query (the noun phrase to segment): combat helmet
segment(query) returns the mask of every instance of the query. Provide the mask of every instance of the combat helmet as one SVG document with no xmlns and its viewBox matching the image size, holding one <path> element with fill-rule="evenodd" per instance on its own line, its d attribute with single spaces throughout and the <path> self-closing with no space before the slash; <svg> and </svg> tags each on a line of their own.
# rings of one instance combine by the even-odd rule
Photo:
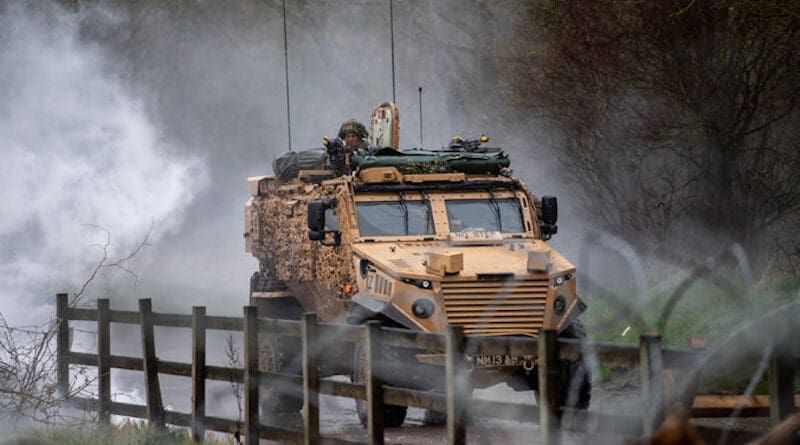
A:
<svg viewBox="0 0 800 445">
<path fill-rule="evenodd" d="M 338 135 L 338 138 L 343 139 L 346 133 L 356 133 L 361 139 L 365 139 L 368 137 L 368 133 L 364 125 L 355 119 L 351 119 L 344 122 L 340 128 Z"/>
</svg>

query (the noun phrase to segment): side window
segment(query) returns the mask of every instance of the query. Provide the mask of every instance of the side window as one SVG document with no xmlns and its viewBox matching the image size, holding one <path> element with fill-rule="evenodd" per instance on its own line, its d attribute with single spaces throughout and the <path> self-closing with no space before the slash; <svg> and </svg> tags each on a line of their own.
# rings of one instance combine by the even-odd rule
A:
<svg viewBox="0 0 800 445">
<path fill-rule="evenodd" d="M 331 231 L 339 231 L 338 221 L 335 209 L 327 208 L 325 214 L 325 229 Z"/>
</svg>

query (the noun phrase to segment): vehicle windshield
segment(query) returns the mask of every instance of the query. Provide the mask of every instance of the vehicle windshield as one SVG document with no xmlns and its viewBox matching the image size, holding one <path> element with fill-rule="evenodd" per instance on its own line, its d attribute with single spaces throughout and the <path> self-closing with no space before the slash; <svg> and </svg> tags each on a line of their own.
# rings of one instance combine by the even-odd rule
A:
<svg viewBox="0 0 800 445">
<path fill-rule="evenodd" d="M 491 232 L 516 233 L 525 232 L 519 200 L 515 198 L 506 199 L 464 200 L 446 200 L 447 215 L 451 232 L 455 233 L 459 232 L 482 231 Z"/>
<path fill-rule="evenodd" d="M 434 234 L 435 230 L 429 203 L 428 201 L 412 200 L 402 200 L 398 201 L 360 202 L 356 205 L 360 237 L 383 236 L 401 236 Z"/>
</svg>

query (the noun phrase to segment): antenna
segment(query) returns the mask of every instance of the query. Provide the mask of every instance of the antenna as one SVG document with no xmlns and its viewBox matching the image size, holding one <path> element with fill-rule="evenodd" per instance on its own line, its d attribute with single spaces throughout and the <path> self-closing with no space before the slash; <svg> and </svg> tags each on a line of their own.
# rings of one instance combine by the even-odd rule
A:
<svg viewBox="0 0 800 445">
<path fill-rule="evenodd" d="M 394 41 L 393 18 L 393 0 L 389 0 L 390 18 L 390 27 L 391 49 L 391 59 L 392 81 L 392 93 L 393 101 L 396 105 L 395 70 L 395 60 Z"/>
<path fill-rule="evenodd" d="M 420 148 L 424 148 L 423 139 L 423 124 L 422 101 L 422 92 L 423 88 L 420 86 L 418 87 L 419 95 L 419 118 L 420 122 L 419 126 L 420 144 Z"/>
<path fill-rule="evenodd" d="M 286 17 L 286 11 L 285 0 L 282 0 L 283 20 L 284 53 L 285 65 L 285 74 L 286 96 L 287 121 L 288 141 L 288 145 L 289 151 L 292 151 L 291 122 L 290 105 L 290 90 L 289 79 L 288 56 L 287 22 Z"/>
</svg>

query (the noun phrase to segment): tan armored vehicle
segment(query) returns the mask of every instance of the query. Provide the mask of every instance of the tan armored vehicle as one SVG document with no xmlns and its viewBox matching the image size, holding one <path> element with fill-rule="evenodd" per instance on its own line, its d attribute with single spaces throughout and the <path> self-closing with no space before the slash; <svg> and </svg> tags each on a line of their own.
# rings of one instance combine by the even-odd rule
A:
<svg viewBox="0 0 800 445">
<path fill-rule="evenodd" d="M 285 168 L 276 163 L 277 175 L 248 178 L 251 196 L 245 207 L 245 249 L 259 259 L 260 269 L 251 279 L 250 303 L 259 307 L 260 316 L 297 320 L 304 311 L 315 311 L 323 320 L 361 324 L 368 320 L 380 320 L 384 325 L 428 332 L 444 332 L 448 324 L 462 325 L 468 335 L 536 337 L 542 328 L 555 328 L 567 337 L 583 337 L 583 330 L 576 318 L 586 308 L 576 293 L 575 267 L 545 243 L 556 230 L 557 209 L 555 197 L 536 198 L 522 181 L 511 176 L 508 157 L 500 149 L 485 147 L 486 137 L 476 140 L 455 139 L 443 150 L 396 150 L 395 146 L 344 153 L 344 167 L 334 168 L 331 160 L 343 157 L 341 147 L 329 142 L 327 149 L 291 154 L 312 168 L 317 161 L 322 167 L 311 170 Z M 475 388 L 505 382 L 517 390 L 536 389 L 537 377 L 534 357 L 471 356 L 471 381 Z M 298 345 L 285 338 L 262 342 L 262 367 L 284 372 L 299 372 Z M 430 364 L 431 375 L 408 375 L 408 363 L 425 356 L 411 351 L 386 351 L 387 359 L 397 368 L 395 377 L 425 389 L 440 390 L 436 364 Z M 590 380 L 584 366 L 578 362 L 564 362 L 565 399 L 584 409 L 589 404 Z M 372 141 L 397 141 L 397 114 L 393 104 L 382 104 L 371 117 Z M 270 403 L 270 409 L 298 410 L 302 404 L 299 394 L 287 389 L 271 388 L 279 403 Z M 406 408 L 388 407 L 385 422 L 397 425 L 402 424 Z M 355 364 L 353 379 L 360 379 L 358 348 L 347 352 Z M 351 371 L 345 368 L 322 370 L 326 375 Z"/>
</svg>

